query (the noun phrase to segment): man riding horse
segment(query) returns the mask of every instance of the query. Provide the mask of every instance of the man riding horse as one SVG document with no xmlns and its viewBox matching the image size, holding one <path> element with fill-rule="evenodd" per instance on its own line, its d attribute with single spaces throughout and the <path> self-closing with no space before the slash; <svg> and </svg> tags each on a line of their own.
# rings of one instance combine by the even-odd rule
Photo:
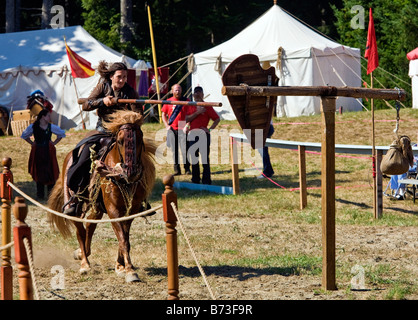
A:
<svg viewBox="0 0 418 320">
<path fill-rule="evenodd" d="M 127 82 L 127 78 L 128 70 L 125 64 L 119 62 L 108 65 L 105 61 L 101 61 L 98 67 L 98 71 L 101 77 L 97 85 L 82 106 L 83 111 L 97 111 L 98 119 L 96 127 L 96 131 L 94 131 L 81 141 L 78 144 L 72 152 L 72 163 L 67 172 L 66 186 L 69 188 L 71 196 L 69 200 L 64 206 L 65 208 L 64 213 L 73 216 L 80 216 L 82 211 L 83 197 L 81 196 L 89 185 L 90 179 L 90 173 L 92 162 L 91 153 L 99 154 L 105 152 L 107 147 L 112 141 L 112 135 L 103 127 L 102 123 L 107 120 L 110 115 L 119 110 L 131 110 L 143 114 L 143 110 L 141 106 L 134 104 L 120 104 L 116 103 L 114 98 L 129 99 L 138 99 L 139 95 Z M 150 208 L 149 203 L 146 207 Z"/>
</svg>

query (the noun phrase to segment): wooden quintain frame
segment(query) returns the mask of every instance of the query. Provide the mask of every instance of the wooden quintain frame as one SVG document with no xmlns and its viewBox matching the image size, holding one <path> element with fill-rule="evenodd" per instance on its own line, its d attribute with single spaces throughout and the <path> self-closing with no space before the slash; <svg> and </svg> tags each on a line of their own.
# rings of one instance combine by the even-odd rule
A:
<svg viewBox="0 0 418 320">
<path fill-rule="evenodd" d="M 321 86 L 291 87 L 279 87 L 238 85 L 232 86 L 224 84 L 222 91 L 222 95 L 227 95 L 232 105 L 233 97 L 244 97 L 244 101 L 250 101 L 247 105 L 251 106 L 251 99 L 258 97 L 299 96 L 317 96 L 321 97 L 321 119 L 322 173 L 321 183 L 322 193 L 322 235 L 323 257 L 322 286 L 325 290 L 337 290 L 335 275 L 335 124 L 336 98 L 340 96 L 358 98 L 366 98 L 396 100 L 402 101 L 405 100 L 406 94 L 404 90 L 390 89 L 376 89 L 345 87 Z M 239 80 L 246 84 L 246 79 L 242 78 Z"/>
</svg>

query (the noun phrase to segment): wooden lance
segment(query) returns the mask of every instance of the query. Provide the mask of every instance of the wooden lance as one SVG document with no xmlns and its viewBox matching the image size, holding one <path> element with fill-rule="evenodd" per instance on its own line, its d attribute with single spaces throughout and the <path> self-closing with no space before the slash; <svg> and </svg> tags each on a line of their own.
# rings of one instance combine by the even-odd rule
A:
<svg viewBox="0 0 418 320">
<path fill-rule="evenodd" d="M 210 107 L 208 106 L 217 107 L 221 107 L 223 103 L 217 102 L 204 102 L 184 101 L 180 101 L 162 100 L 158 100 L 136 99 L 126 99 L 112 98 L 112 101 L 117 104 L 117 103 L 124 104 L 158 104 L 179 105 L 188 105 L 197 106 Z M 88 98 L 80 98 L 79 97 L 78 102 L 80 104 L 84 103 L 87 99 Z"/>
</svg>

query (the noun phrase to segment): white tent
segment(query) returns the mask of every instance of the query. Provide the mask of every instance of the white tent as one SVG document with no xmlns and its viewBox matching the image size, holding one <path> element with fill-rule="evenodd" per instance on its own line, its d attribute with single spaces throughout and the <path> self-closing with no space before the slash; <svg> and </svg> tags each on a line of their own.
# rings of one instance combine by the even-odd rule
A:
<svg viewBox="0 0 418 320">
<path fill-rule="evenodd" d="M 280 79 L 279 86 L 321 86 L 325 85 L 361 87 L 361 75 L 360 50 L 341 45 L 324 37 L 297 20 L 278 6 L 275 5 L 254 22 L 231 39 L 217 46 L 194 55 L 196 67 L 192 77 L 192 86 L 202 85 L 208 101 L 223 102 L 223 108 L 219 113 L 222 118 L 229 120 L 236 119 L 227 98 L 221 94 L 222 83 L 221 76 L 228 64 L 241 55 L 250 53 L 258 56 L 262 64 L 268 62 L 276 68 L 276 74 Z M 310 115 L 320 112 L 320 99 L 316 97 L 278 97 L 277 104 L 277 116 L 289 116 Z M 350 98 L 337 98 L 337 108 L 342 106 L 344 111 L 356 111 L 362 109 L 361 100 Z"/>
<path fill-rule="evenodd" d="M 100 79 L 97 73 L 93 76 L 88 78 L 72 78 L 64 40 L 65 35 L 68 46 L 79 55 L 91 63 L 92 67 L 96 68 L 100 60 L 104 60 L 108 62 L 125 62 L 129 68 L 143 69 L 148 69 L 147 63 L 129 58 L 99 42 L 80 26 L 75 26 L 59 29 L 48 29 L 32 31 L 0 34 L 0 42 L 3 46 L 0 50 L 0 106 L 6 107 L 10 111 L 13 107 L 13 111 L 25 109 L 28 95 L 36 89 L 42 90 L 54 106 L 52 119 L 54 123 L 58 124 L 65 130 L 73 127 L 82 128 L 82 123 L 80 115 L 80 107 L 77 102 L 77 97 L 87 97 Z M 94 129 L 97 121 L 96 112 L 81 112 L 87 129 Z"/>
<path fill-rule="evenodd" d="M 407 58 L 410 60 L 409 65 L 409 73 L 408 73 L 411 78 L 412 84 L 412 108 L 418 108 L 418 47 L 407 54 Z"/>
</svg>

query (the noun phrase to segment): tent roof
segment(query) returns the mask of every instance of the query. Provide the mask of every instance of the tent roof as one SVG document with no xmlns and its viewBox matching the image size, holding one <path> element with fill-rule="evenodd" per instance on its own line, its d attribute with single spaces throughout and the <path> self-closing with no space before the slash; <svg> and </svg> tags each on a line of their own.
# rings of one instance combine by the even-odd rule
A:
<svg viewBox="0 0 418 320">
<path fill-rule="evenodd" d="M 257 55 L 261 61 L 271 61 L 277 59 L 278 48 L 283 47 L 286 58 L 291 58 L 310 57 L 312 48 L 322 51 L 322 54 L 329 54 L 340 53 L 345 50 L 349 50 L 351 55 L 359 56 L 359 50 L 344 46 L 325 37 L 314 31 L 290 15 L 276 4 L 250 25 L 228 41 L 210 49 L 199 53 L 195 55 L 196 63 L 203 63 L 218 58 L 220 54 L 223 62 L 228 62 L 232 61 L 237 57 L 243 54 L 251 53 Z"/>
<path fill-rule="evenodd" d="M 0 34 L 0 42 L 2 45 L 2 49 L 0 53 L 0 72 L 11 71 L 18 69 L 25 70 L 54 70 L 61 69 L 65 64 L 69 69 L 69 63 L 65 48 L 64 37 L 65 35 L 68 46 L 79 55 L 91 63 L 93 67 L 97 66 L 100 60 L 104 60 L 108 62 L 124 62 L 131 68 L 137 61 L 122 54 L 106 46 L 94 38 L 82 26 L 72 26 L 67 28 L 50 29 Z"/>
</svg>

